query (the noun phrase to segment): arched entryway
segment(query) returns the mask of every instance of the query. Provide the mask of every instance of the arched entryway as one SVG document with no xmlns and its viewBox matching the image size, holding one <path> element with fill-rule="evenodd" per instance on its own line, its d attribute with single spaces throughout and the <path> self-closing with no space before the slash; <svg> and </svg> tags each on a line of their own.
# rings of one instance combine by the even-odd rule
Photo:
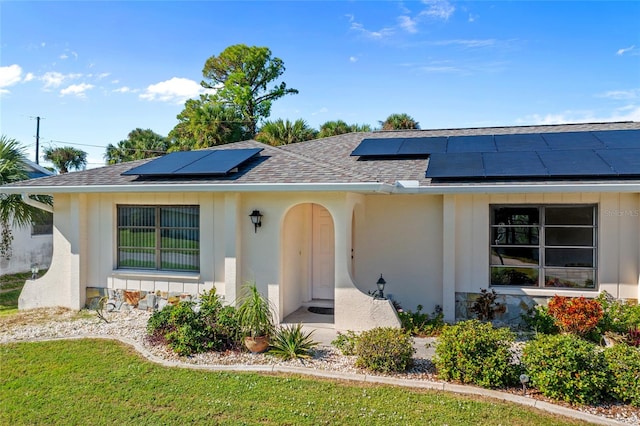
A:
<svg viewBox="0 0 640 426">
<path fill-rule="evenodd" d="M 281 292 L 282 296 L 283 317 L 288 315 L 302 307 L 315 304 L 324 306 L 333 304 L 335 289 L 335 234 L 333 218 L 327 209 L 319 204 L 311 203 L 305 203 L 294 206 L 286 213 L 283 224 L 282 247 L 282 271 L 283 275 Z"/>
</svg>

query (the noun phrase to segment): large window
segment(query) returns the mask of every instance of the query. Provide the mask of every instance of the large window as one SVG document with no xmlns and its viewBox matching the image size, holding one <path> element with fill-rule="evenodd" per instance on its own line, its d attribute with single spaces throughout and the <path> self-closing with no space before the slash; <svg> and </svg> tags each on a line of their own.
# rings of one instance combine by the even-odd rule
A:
<svg viewBox="0 0 640 426">
<path fill-rule="evenodd" d="M 530 206 L 491 205 L 491 220 L 490 231 L 491 241 L 490 260 L 491 286 L 525 286 L 534 287 L 595 289 L 596 277 L 596 242 L 597 228 L 596 207 L 592 205 L 560 205 Z"/>
<path fill-rule="evenodd" d="M 117 221 L 118 233 L 117 238 L 118 268 L 148 269 L 174 271 L 199 271 L 199 206 L 117 206 Z"/>
</svg>

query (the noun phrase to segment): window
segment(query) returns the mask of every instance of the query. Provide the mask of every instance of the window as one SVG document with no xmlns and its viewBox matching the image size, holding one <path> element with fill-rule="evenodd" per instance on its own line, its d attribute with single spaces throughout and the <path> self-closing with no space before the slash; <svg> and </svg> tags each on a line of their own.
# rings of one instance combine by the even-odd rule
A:
<svg viewBox="0 0 640 426">
<path fill-rule="evenodd" d="M 32 236 L 41 235 L 51 235 L 53 232 L 53 213 L 41 210 L 39 210 L 32 216 L 32 225 L 31 234 Z"/>
<path fill-rule="evenodd" d="M 494 205 L 490 207 L 491 223 L 490 278 L 492 286 L 517 286 L 559 288 L 595 289 L 596 275 L 596 232 L 597 228 L 596 205 L 580 205 L 514 206 Z"/>
<path fill-rule="evenodd" d="M 117 213 L 117 262 L 118 268 L 128 268 L 175 271 L 199 271 L 199 206 L 117 206 Z"/>
</svg>

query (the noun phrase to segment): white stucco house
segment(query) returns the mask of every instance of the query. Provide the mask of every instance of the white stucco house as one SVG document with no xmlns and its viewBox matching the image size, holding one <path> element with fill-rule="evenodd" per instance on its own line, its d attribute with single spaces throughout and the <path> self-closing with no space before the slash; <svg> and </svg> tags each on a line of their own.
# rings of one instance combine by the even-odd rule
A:
<svg viewBox="0 0 640 426">
<path fill-rule="evenodd" d="M 381 274 L 387 282 L 385 293 L 409 310 L 421 304 L 428 313 L 440 305 L 448 322 L 467 317 L 469 304 L 481 289 L 495 289 L 506 304 L 505 320 L 518 318 L 523 309 L 554 295 L 595 297 L 603 290 L 620 299 L 638 299 L 640 290 L 640 122 L 353 133 L 279 147 L 248 141 L 197 151 L 20 182 L 0 188 L 1 192 L 54 195 L 54 255 L 48 274 L 25 285 L 19 308 L 59 305 L 79 310 L 95 292 L 119 289 L 157 297 L 197 293 L 213 287 L 231 304 L 245 281 L 252 281 L 273 302 L 280 320 L 302 307 L 315 302 L 334 305 L 334 328 L 356 330 L 400 323 L 391 302 L 369 296 Z M 260 227 L 253 223 L 256 213 L 262 214 Z"/>
<path fill-rule="evenodd" d="M 19 273 L 30 271 L 33 266 L 39 269 L 45 269 L 49 267 L 51 260 L 53 248 L 53 233 L 52 216 L 48 214 L 43 214 L 38 220 L 29 226 L 21 227 L 14 225 L 11 228 L 12 239 L 9 256 L 0 256 L 0 275 Z M 28 177 L 31 179 L 47 176 L 52 176 L 54 173 L 33 162 L 26 160 L 25 167 Z"/>
</svg>

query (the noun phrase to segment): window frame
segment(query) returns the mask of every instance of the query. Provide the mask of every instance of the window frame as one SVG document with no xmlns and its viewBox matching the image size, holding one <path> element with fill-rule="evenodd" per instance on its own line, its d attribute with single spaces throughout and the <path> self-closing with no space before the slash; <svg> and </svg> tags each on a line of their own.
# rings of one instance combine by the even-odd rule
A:
<svg viewBox="0 0 640 426">
<path fill-rule="evenodd" d="M 592 291 L 598 291 L 598 205 L 591 203 L 567 204 L 489 204 L 489 287 L 496 288 L 545 289 Z M 537 249 L 538 253 L 537 265 L 509 265 L 493 263 L 494 251 L 499 248 L 525 248 Z M 590 225 L 582 224 L 567 224 L 547 223 L 546 210 L 557 208 L 590 208 L 592 212 L 592 220 Z M 500 227 L 537 228 L 537 244 L 498 244 L 493 241 L 495 229 Z M 591 266 L 561 266 L 547 265 L 549 249 L 569 250 L 582 249 L 591 251 Z M 574 271 L 590 271 L 593 278 L 593 285 L 584 287 L 547 285 L 547 271 L 559 271 L 557 270 Z M 525 284 L 493 284 L 493 269 L 501 267 L 508 268 L 529 269 L 537 271 L 537 283 L 529 285 Z M 496 209 L 508 208 L 537 209 L 539 223 L 530 225 L 507 225 L 495 223 Z M 555 244 L 547 242 L 547 232 L 551 229 L 592 229 L 591 245 L 581 245 Z"/>
<path fill-rule="evenodd" d="M 175 273 L 173 272 L 200 273 L 201 263 L 200 255 L 201 251 L 200 244 L 201 233 L 200 212 L 200 205 L 180 205 L 164 204 L 160 205 L 138 204 L 118 204 L 116 207 L 116 268 L 119 270 L 138 270 Z M 168 268 L 162 266 L 162 253 L 167 250 L 176 249 L 171 247 L 162 247 L 162 233 L 167 230 L 193 230 L 197 231 L 197 238 L 198 244 L 197 248 L 179 248 L 180 251 L 187 252 L 191 252 L 197 260 L 197 264 L 195 269 Z M 197 216 L 197 227 L 181 226 L 167 226 L 162 224 L 162 209 L 193 208 Z M 142 225 L 134 226 L 125 226 L 120 223 L 120 214 L 121 208 L 154 208 L 154 222 L 153 226 L 146 226 Z M 121 245 L 121 229 L 153 229 L 155 242 L 154 247 L 136 246 L 125 246 Z M 122 249 L 137 249 L 141 251 L 154 250 L 154 267 L 134 266 L 121 265 L 121 253 Z"/>
</svg>

